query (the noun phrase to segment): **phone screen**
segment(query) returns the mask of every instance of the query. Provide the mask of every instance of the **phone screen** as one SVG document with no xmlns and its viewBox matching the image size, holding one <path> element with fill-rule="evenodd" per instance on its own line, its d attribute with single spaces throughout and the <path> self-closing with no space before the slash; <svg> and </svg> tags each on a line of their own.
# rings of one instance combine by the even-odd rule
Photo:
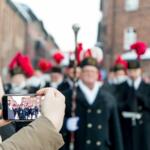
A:
<svg viewBox="0 0 150 150">
<path fill-rule="evenodd" d="M 4 119 L 9 120 L 33 120 L 37 118 L 39 118 L 39 116 L 41 116 L 40 106 L 42 97 L 34 95 L 6 95 L 4 96 L 3 97 L 3 113 Z"/>
</svg>

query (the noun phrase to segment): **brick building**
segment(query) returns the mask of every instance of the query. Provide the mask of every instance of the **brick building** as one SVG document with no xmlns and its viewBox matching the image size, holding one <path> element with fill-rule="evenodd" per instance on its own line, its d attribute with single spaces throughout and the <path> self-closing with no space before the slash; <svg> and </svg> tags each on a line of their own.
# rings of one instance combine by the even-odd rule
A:
<svg viewBox="0 0 150 150">
<path fill-rule="evenodd" d="M 49 34 L 47 32 L 44 27 L 43 23 L 42 23 L 28 6 L 22 4 L 18 4 L 10 0 L 0 0 L 0 71 L 2 71 L 2 68 L 6 67 L 12 58 L 18 50 L 30 56 L 30 57 L 33 61 L 33 63 L 41 57 L 50 58 L 51 55 L 58 47 L 53 37 Z"/>
<path fill-rule="evenodd" d="M 26 21 L 24 17 L 18 12 L 16 8 L 11 1 L 5 0 L 0 0 L 0 69 L 7 64 L 11 58 L 16 52 L 18 50 L 24 50 L 25 46 L 26 30 Z"/>
<path fill-rule="evenodd" d="M 150 18 L 150 1 L 148 0 L 101 0 L 101 10 L 103 14 L 103 18 L 99 25 L 99 30 L 98 41 L 102 43 L 105 55 L 105 64 L 108 68 L 112 62 L 118 54 L 122 54 L 127 59 L 129 59 L 125 56 L 129 56 L 133 55 L 128 55 L 130 45 L 136 41 L 139 40 L 143 41 L 150 45 L 150 37 L 149 39 L 150 32 L 150 28 L 149 24 Z M 142 63 L 145 70 L 150 72 L 150 55 L 149 50 L 148 53 L 146 57 L 143 57 Z M 149 65 L 145 65 L 145 64 L 149 64 Z"/>
<path fill-rule="evenodd" d="M 43 23 L 37 17 L 33 12 L 27 5 L 15 3 L 15 5 L 20 13 L 26 18 L 27 22 L 27 35 L 26 42 L 25 53 L 28 54 L 33 61 L 33 64 L 36 65 L 37 61 L 42 57 L 49 59 L 51 55 L 53 52 L 54 51 L 58 49 L 58 47 L 52 35 L 48 34 L 44 27 Z"/>
</svg>

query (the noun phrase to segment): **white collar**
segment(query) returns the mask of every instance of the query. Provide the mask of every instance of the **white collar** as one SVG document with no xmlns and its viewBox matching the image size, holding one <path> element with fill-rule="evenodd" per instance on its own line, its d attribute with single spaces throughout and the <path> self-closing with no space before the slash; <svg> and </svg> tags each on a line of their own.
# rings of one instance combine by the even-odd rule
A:
<svg viewBox="0 0 150 150">
<path fill-rule="evenodd" d="M 102 85 L 102 83 L 100 82 L 96 82 L 93 89 L 89 89 L 80 79 L 78 83 L 78 84 L 80 88 L 84 94 L 88 103 L 91 105 L 93 104 L 95 100 L 98 93 L 99 89 Z"/>
<path fill-rule="evenodd" d="M 72 80 L 69 78 L 67 78 L 66 81 L 70 86 L 71 87 L 73 87 L 73 83 L 74 84 Z M 78 81 L 79 81 L 78 79 L 75 83 L 75 87 L 76 86 L 78 85 Z"/>
<path fill-rule="evenodd" d="M 66 81 L 71 87 L 73 87 L 73 81 L 68 77 L 67 76 Z"/>
<path fill-rule="evenodd" d="M 121 84 L 126 81 L 127 81 L 127 76 L 125 75 L 121 75 L 123 76 L 119 76 L 115 78 L 115 80 L 114 84 L 116 85 Z"/>
<path fill-rule="evenodd" d="M 142 80 L 141 76 L 140 78 L 139 76 L 134 82 L 134 88 L 136 91 L 139 87 Z M 132 81 L 129 77 L 127 81 L 127 82 L 129 86 L 132 86 Z"/>
</svg>

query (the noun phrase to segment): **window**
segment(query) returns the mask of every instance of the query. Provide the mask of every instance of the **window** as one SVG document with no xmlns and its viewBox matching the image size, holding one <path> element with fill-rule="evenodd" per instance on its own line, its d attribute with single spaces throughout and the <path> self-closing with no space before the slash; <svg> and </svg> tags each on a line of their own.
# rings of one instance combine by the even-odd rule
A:
<svg viewBox="0 0 150 150">
<path fill-rule="evenodd" d="M 125 10 L 128 11 L 134 11 L 138 9 L 139 7 L 139 0 L 125 0 Z"/>
<path fill-rule="evenodd" d="M 124 49 L 125 50 L 129 50 L 131 45 L 137 41 L 137 35 L 136 30 L 132 27 L 128 27 L 130 28 L 125 29 L 124 34 L 124 47 L 123 45 Z"/>
</svg>

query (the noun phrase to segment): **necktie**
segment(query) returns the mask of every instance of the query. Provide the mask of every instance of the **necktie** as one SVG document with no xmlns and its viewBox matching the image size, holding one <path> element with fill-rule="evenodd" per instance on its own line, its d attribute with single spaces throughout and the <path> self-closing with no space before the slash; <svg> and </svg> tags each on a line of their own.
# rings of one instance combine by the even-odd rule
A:
<svg viewBox="0 0 150 150">
<path fill-rule="evenodd" d="M 137 106 L 138 108 L 137 104 L 136 93 L 135 87 L 134 89 L 134 81 L 132 81 L 132 85 L 130 89 L 131 95 L 131 100 L 130 98 L 131 104 L 130 108 L 131 106 L 131 111 L 136 112 L 137 112 Z"/>
</svg>

